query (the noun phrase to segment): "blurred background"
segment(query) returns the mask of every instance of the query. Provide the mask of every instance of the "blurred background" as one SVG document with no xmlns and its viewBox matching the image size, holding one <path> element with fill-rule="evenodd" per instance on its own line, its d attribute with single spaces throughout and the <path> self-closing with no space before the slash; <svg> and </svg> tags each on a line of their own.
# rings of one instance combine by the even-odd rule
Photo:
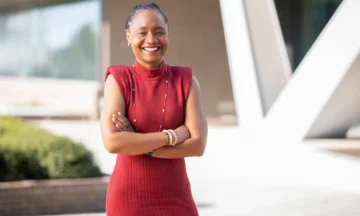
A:
<svg viewBox="0 0 360 216">
<path fill-rule="evenodd" d="M 209 137 L 204 157 L 187 159 L 187 169 L 200 215 L 208 216 L 273 215 L 360 215 L 360 179 L 360 56 L 360 0 L 350 0 L 159 0 L 155 1 L 168 17 L 170 29 L 170 47 L 166 60 L 167 64 L 190 66 L 199 80 L 202 90 L 202 97 L 209 125 Z M 125 21 L 135 4 L 150 3 L 142 0 L 0 0 L 0 215 L 93 215 L 104 216 L 106 187 L 117 156 L 107 153 L 102 144 L 99 121 L 103 91 L 103 79 L 107 66 L 133 64 L 134 58 L 125 38 Z"/>
</svg>

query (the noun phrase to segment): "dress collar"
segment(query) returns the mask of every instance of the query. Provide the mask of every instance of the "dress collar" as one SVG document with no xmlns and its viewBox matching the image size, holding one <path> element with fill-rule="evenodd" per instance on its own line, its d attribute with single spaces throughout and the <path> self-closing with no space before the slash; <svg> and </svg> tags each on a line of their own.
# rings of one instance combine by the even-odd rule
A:
<svg viewBox="0 0 360 216">
<path fill-rule="evenodd" d="M 154 78 L 159 76 L 165 73 L 166 68 L 167 66 L 164 60 L 160 65 L 159 68 L 151 70 L 147 69 L 143 66 L 137 61 L 135 61 L 134 67 L 134 71 L 139 75 L 144 78 Z"/>
</svg>

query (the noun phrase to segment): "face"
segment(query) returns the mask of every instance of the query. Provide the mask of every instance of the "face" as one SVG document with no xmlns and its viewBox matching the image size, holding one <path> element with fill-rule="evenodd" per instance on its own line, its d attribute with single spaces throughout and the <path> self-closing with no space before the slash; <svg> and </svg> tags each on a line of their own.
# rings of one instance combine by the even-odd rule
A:
<svg viewBox="0 0 360 216">
<path fill-rule="evenodd" d="M 129 29 L 126 30 L 127 38 L 128 42 L 131 44 L 132 50 L 138 62 L 148 69 L 153 69 L 158 67 L 161 63 L 167 50 L 168 46 L 168 27 L 164 19 L 160 13 L 156 11 L 152 10 L 144 10 L 136 13 L 132 21 L 129 25 Z"/>
</svg>

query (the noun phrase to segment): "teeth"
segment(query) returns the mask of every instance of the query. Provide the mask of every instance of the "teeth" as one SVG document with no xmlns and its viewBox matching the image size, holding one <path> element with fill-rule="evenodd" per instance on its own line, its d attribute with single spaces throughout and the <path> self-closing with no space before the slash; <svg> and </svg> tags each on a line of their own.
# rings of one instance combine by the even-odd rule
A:
<svg viewBox="0 0 360 216">
<path fill-rule="evenodd" d="M 144 50 L 150 51 L 154 51 L 158 50 L 158 47 L 154 47 L 156 48 L 144 48 Z"/>
</svg>

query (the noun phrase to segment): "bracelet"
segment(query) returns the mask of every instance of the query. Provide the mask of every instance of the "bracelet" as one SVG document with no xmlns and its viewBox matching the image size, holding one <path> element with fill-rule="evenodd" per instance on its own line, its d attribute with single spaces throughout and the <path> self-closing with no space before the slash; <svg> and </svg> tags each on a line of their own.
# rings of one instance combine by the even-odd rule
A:
<svg viewBox="0 0 360 216">
<path fill-rule="evenodd" d="M 174 141 L 173 145 L 176 145 L 178 141 L 178 138 L 174 130 L 170 129 L 172 130 L 168 130 L 174 135 L 175 139 L 174 137 Z"/>
<path fill-rule="evenodd" d="M 163 130 L 163 133 L 164 131 L 167 135 L 168 139 L 167 142 L 168 140 L 167 145 L 173 146 L 174 145 L 173 142 L 173 134 L 168 130 Z"/>
<path fill-rule="evenodd" d="M 171 145 L 172 141 L 172 137 L 169 131 L 167 130 L 163 130 L 163 133 L 164 131 L 167 136 L 167 145 Z"/>
</svg>

